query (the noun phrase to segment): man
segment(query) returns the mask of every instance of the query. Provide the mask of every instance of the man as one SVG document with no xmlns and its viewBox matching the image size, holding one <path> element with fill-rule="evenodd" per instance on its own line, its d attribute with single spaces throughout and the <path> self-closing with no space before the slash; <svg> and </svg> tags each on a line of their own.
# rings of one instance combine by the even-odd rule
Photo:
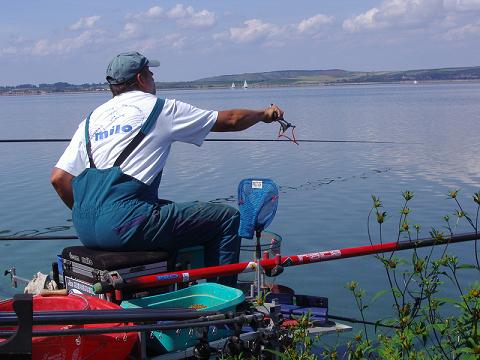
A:
<svg viewBox="0 0 480 360">
<path fill-rule="evenodd" d="M 159 61 L 149 60 L 138 52 L 128 52 L 117 55 L 108 66 L 106 76 L 113 98 L 95 109 L 80 125 L 64 153 L 52 171 L 51 182 L 60 197 L 72 211 L 73 222 L 80 239 L 85 246 L 107 250 L 165 250 L 173 253 L 180 248 L 198 245 L 205 245 L 205 265 L 212 266 L 238 262 L 240 242 L 238 235 L 239 217 L 238 211 L 230 206 L 198 202 L 178 203 L 158 199 L 158 188 L 171 145 L 176 140 L 200 146 L 209 132 L 241 131 L 261 122 L 269 123 L 284 116 L 282 110 L 274 105 L 262 111 L 239 109 L 220 111 L 202 110 L 180 101 L 157 99 L 154 78 L 149 68 L 159 66 Z M 232 286 L 236 284 L 236 276 L 219 278 L 220 283 Z"/>
</svg>

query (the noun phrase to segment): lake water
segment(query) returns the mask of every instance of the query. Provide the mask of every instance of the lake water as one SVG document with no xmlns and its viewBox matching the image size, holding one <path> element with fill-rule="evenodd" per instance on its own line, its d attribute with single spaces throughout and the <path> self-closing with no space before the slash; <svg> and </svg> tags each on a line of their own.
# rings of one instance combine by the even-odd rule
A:
<svg viewBox="0 0 480 360">
<path fill-rule="evenodd" d="M 165 170 L 159 196 L 176 201 L 192 200 L 234 202 L 237 185 L 242 178 L 265 177 L 274 179 L 281 188 L 278 213 L 269 229 L 283 236 L 282 254 L 286 255 L 364 245 L 368 245 L 367 218 L 372 203 L 371 194 L 380 197 L 389 216 L 384 226 L 384 241 L 395 241 L 400 210 L 403 205 L 402 191 L 413 191 L 411 223 L 422 224 L 421 237 L 428 237 L 430 228 L 443 226 L 443 216 L 454 212 L 455 204 L 446 197 L 450 190 L 461 189 L 459 197 L 466 210 L 474 216 L 476 208 L 471 195 L 480 190 L 480 163 L 478 153 L 480 142 L 480 84 L 418 84 L 335 86 L 304 88 L 252 89 L 185 91 L 160 91 L 159 97 L 176 98 L 204 108 L 223 109 L 236 107 L 261 109 L 273 102 L 285 109 L 285 118 L 297 126 L 296 133 L 298 139 L 392 141 L 396 144 L 340 143 L 275 143 L 207 142 L 200 148 L 184 144 L 175 144 Z M 24 235 L 55 230 L 64 226 L 70 229 L 60 234 L 72 234 L 70 212 L 57 197 L 49 182 L 51 168 L 66 147 L 66 143 L 0 144 L 0 231 L 5 235 Z M 70 138 L 79 123 L 93 108 L 110 98 L 108 93 L 0 97 L 1 138 Z M 387 286 L 384 269 L 372 256 L 288 268 L 276 281 L 294 287 L 297 292 L 329 297 L 331 313 L 344 316 L 358 316 L 353 299 L 345 288 L 346 281 L 356 280 L 371 295 Z M 36 271 L 48 272 L 56 254 L 65 246 L 74 245 L 77 241 L 2 241 L 0 245 L 0 270 L 16 265 L 20 276 L 31 278 Z M 212 138 L 254 138 L 275 139 L 278 130 L 277 125 L 260 124 L 244 132 L 233 134 L 211 134 Z M 450 252 L 460 257 L 462 262 L 474 263 L 472 242 L 451 245 Z M 391 312 L 390 298 L 384 296 L 366 316 L 374 320 Z M 6 276 L 0 283 L 0 297 L 11 296 L 14 292 Z M 478 273 L 466 271 L 461 279 L 465 286 L 478 279 Z M 456 232 L 473 231 L 461 223 Z M 411 255 L 409 251 L 398 254 L 408 259 Z M 372 231 L 376 236 L 378 228 L 372 223 Z"/>
</svg>

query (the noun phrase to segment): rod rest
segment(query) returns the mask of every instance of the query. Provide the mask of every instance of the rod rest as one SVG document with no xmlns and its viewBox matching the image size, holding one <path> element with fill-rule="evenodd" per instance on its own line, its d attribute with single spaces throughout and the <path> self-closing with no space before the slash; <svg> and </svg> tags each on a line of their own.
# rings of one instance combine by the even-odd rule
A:
<svg viewBox="0 0 480 360">
<path fill-rule="evenodd" d="M 32 359 L 32 335 L 33 313 L 33 299 L 32 294 L 16 294 L 14 297 L 13 308 L 18 318 L 18 327 L 16 332 L 14 335 L 4 342 L 0 343 L 0 358 L 5 360 L 14 359 Z"/>
</svg>

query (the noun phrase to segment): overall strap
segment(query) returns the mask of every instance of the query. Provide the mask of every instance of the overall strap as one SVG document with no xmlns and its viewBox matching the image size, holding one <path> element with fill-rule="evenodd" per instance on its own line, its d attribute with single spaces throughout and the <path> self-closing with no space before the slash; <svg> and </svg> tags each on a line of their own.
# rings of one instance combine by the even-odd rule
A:
<svg viewBox="0 0 480 360">
<path fill-rule="evenodd" d="M 91 144 L 89 136 L 89 125 L 90 117 L 92 113 L 90 113 L 86 119 L 85 128 L 85 133 L 86 149 L 90 165 L 90 168 L 96 168 L 95 164 L 94 163 L 92 153 Z"/>
<path fill-rule="evenodd" d="M 124 161 L 140 143 L 144 139 L 146 135 L 153 127 L 155 123 L 163 108 L 165 101 L 164 99 L 157 98 L 156 102 L 149 116 L 141 128 L 139 132 L 127 146 L 122 152 L 117 159 L 114 164 L 114 166 L 120 166 Z"/>
</svg>

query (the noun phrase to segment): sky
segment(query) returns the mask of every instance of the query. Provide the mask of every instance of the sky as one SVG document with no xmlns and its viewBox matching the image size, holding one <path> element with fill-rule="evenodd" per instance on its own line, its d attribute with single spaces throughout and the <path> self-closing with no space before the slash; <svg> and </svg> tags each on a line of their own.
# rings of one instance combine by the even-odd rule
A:
<svg viewBox="0 0 480 360">
<path fill-rule="evenodd" d="M 62 82 L 76 84 L 105 82 L 105 68 L 112 57 L 121 52 L 135 50 L 161 62 L 161 67 L 155 70 L 155 81 L 186 81 L 219 75 L 280 70 L 300 70 L 335 69 L 371 71 L 471 66 L 480 66 L 480 0 L 277 0 L 135 1 L 113 0 L 26 0 L 2 2 L 0 20 L 0 86 Z"/>
</svg>

